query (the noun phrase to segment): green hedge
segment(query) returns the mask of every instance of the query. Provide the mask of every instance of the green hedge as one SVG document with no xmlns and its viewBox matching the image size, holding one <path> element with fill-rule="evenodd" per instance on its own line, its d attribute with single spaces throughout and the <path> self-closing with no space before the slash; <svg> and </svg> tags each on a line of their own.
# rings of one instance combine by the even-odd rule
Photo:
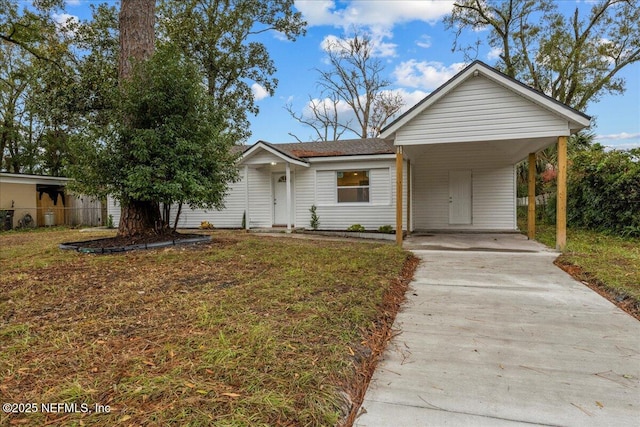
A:
<svg viewBox="0 0 640 427">
<path fill-rule="evenodd" d="M 625 236 L 640 236 L 640 149 L 625 151 L 604 151 L 603 147 L 597 144 L 588 150 L 580 151 L 571 157 L 568 173 L 567 192 L 568 190 L 567 221 L 569 226 L 587 228 L 611 232 Z M 555 200 L 552 200 L 547 213 L 549 221 L 555 221 Z"/>
</svg>

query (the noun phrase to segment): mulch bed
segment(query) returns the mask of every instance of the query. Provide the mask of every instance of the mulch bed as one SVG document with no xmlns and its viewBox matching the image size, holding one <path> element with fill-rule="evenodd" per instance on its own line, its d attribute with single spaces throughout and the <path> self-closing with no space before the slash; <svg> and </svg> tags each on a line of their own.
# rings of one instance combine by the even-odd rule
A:
<svg viewBox="0 0 640 427">
<path fill-rule="evenodd" d="M 175 233 L 155 234 L 149 234 L 131 237 L 114 236 L 114 237 L 75 242 L 61 243 L 60 249 L 70 249 L 88 253 L 117 253 L 132 250 L 146 249 L 190 243 L 195 243 L 211 240 L 210 236 L 199 234 L 185 234 L 174 232 Z"/>
</svg>

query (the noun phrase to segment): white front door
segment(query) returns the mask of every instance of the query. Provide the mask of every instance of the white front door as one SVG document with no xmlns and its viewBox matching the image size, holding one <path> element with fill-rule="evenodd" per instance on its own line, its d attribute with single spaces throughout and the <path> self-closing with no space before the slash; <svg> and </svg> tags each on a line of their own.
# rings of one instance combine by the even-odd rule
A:
<svg viewBox="0 0 640 427">
<path fill-rule="evenodd" d="M 471 170 L 463 170 L 453 171 L 449 171 L 449 224 L 454 225 L 470 225 L 472 222 L 472 175 Z"/>
<path fill-rule="evenodd" d="M 273 221 L 274 225 L 287 225 L 288 220 L 287 213 L 287 204 L 286 173 L 279 173 L 277 174 L 273 174 L 274 204 L 274 208 Z"/>
</svg>

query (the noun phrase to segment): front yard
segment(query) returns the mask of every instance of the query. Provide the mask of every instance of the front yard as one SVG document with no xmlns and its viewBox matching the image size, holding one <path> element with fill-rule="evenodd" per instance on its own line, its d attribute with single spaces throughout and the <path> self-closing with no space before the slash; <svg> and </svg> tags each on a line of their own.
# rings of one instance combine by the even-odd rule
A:
<svg viewBox="0 0 640 427">
<path fill-rule="evenodd" d="M 14 406 L 21 414 L 0 413 L 0 425 L 207 425 L 250 426 L 336 425 L 348 414 L 350 403 L 362 390 L 363 380 L 392 317 L 414 263 L 405 252 L 390 244 L 278 238 L 231 232 L 212 232 L 212 243 L 114 255 L 85 255 L 56 248 L 62 242 L 108 236 L 104 233 L 90 234 L 69 230 L 0 233 L 0 401 L 30 406 Z M 76 404 L 67 406 L 41 406 L 53 403 Z"/>
</svg>

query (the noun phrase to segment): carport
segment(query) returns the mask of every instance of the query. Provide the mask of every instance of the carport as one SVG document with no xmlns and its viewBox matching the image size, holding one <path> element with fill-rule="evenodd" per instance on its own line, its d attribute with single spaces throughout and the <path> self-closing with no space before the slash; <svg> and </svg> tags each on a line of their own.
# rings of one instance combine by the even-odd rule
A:
<svg viewBox="0 0 640 427">
<path fill-rule="evenodd" d="M 381 131 L 381 138 L 393 139 L 396 150 L 396 227 L 398 244 L 402 242 L 403 217 L 403 187 L 407 185 L 407 227 L 409 231 L 421 230 L 470 231 L 517 231 L 516 194 L 516 164 L 525 159 L 529 159 L 529 200 L 535 199 L 535 153 L 557 143 L 558 150 L 557 247 L 562 250 L 566 244 L 566 163 L 567 137 L 590 125 L 589 117 L 505 75 L 477 60 Z M 528 217 L 529 238 L 535 237 L 535 204 L 530 203 Z M 406 167 L 407 182 L 403 183 L 404 167 Z"/>
</svg>

